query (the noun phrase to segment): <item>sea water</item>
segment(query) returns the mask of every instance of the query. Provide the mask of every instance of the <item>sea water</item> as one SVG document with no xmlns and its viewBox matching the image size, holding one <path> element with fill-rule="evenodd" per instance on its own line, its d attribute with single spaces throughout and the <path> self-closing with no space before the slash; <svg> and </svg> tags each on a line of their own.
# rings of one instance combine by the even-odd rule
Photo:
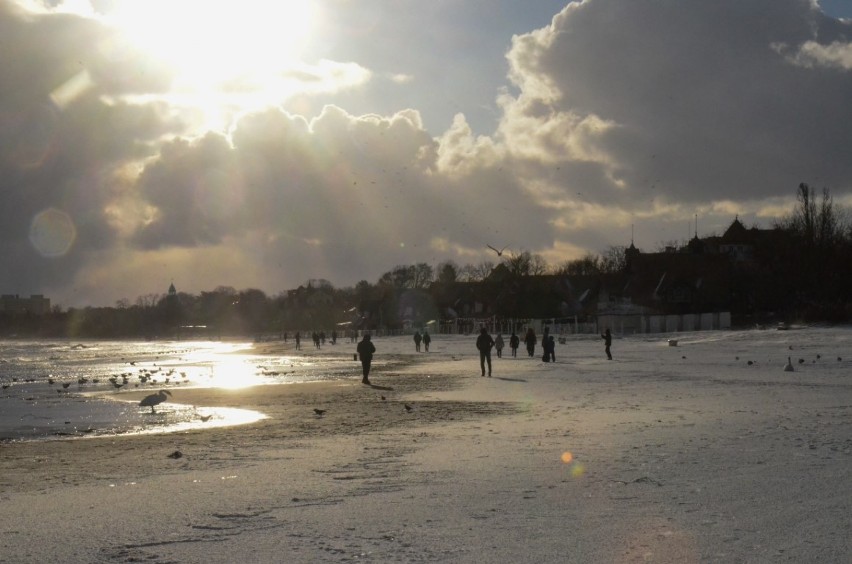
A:
<svg viewBox="0 0 852 564">
<path fill-rule="evenodd" d="M 127 390 L 156 392 L 167 389 L 175 398 L 181 388 L 196 387 L 237 388 L 256 385 L 279 384 L 335 379 L 352 376 L 353 368 L 340 357 L 316 355 L 262 356 L 253 354 L 248 342 L 182 341 L 154 342 L 102 341 L 0 341 L 0 441 L 112 435 L 126 433 L 157 433 L 251 422 L 265 417 L 260 413 L 241 409 L 209 408 L 171 403 L 170 399 L 155 408 L 140 407 L 138 400 L 121 400 Z"/>
</svg>

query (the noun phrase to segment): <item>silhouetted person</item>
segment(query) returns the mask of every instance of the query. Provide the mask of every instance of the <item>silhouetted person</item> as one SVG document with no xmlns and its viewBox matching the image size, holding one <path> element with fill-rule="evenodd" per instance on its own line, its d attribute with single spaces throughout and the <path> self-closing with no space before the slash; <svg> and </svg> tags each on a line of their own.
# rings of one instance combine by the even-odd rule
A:
<svg viewBox="0 0 852 564">
<path fill-rule="evenodd" d="M 553 336 L 545 334 L 542 338 L 542 347 L 543 351 L 542 362 L 555 362 L 555 340 Z"/>
<path fill-rule="evenodd" d="M 294 337 L 295 341 L 295 346 L 296 350 L 300 350 L 300 343 L 301 339 L 300 334 L 297 330 Z"/>
<path fill-rule="evenodd" d="M 431 340 L 431 338 L 428 332 L 424 330 L 423 335 L 423 341 L 424 347 L 426 352 L 429 352 L 429 348 Z"/>
<path fill-rule="evenodd" d="M 612 360 L 611 350 L 612 337 L 611 332 L 609 328 L 607 328 L 604 334 L 601 335 L 601 338 L 604 339 L 605 345 L 605 352 L 609 360 Z"/>
<path fill-rule="evenodd" d="M 370 334 L 365 334 L 361 342 L 358 343 L 357 350 L 362 366 L 362 372 L 363 374 L 362 383 L 370 386 L 369 375 L 372 357 L 376 350 L 374 345 L 371 341 Z"/>
<path fill-rule="evenodd" d="M 415 331 L 413 338 L 415 344 L 416 352 L 420 352 L 421 349 L 420 349 L 422 337 L 419 331 Z"/>
<path fill-rule="evenodd" d="M 336 330 L 333 330 L 331 334 L 331 341 L 332 345 L 336 345 L 337 335 L 337 334 Z"/>
<path fill-rule="evenodd" d="M 512 357 L 517 357 L 517 349 L 519 349 L 520 339 L 513 330 L 509 339 L 509 343 L 511 350 Z"/>
<path fill-rule="evenodd" d="M 494 341 L 494 347 L 497 353 L 497 357 L 500 358 L 502 357 L 502 350 L 504 346 L 504 341 L 501 334 L 499 332 Z"/>
<path fill-rule="evenodd" d="M 526 346 L 529 357 L 533 357 L 535 353 L 535 347 L 537 343 L 537 338 L 535 334 L 534 329 L 531 327 L 527 330 L 524 341 Z"/>
<path fill-rule="evenodd" d="M 485 367 L 487 362 L 488 372 L 488 376 L 491 377 L 492 368 L 491 363 L 491 349 L 494 345 L 494 341 L 485 327 L 482 327 L 479 335 L 476 341 L 476 346 L 479 351 L 480 355 L 481 376 L 485 377 Z"/>
</svg>

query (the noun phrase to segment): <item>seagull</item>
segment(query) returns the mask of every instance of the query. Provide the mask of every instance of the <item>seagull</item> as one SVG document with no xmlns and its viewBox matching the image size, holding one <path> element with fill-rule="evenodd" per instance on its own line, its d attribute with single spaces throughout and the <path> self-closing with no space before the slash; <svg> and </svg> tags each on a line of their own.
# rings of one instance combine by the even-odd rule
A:
<svg viewBox="0 0 852 564">
<path fill-rule="evenodd" d="M 171 392 L 165 390 L 161 390 L 156 394 L 152 394 L 145 397 L 140 401 L 139 406 L 147 407 L 150 406 L 153 414 L 155 413 L 154 406 L 166 401 L 167 397 L 165 396 L 171 396 Z"/>
<path fill-rule="evenodd" d="M 382 401 L 386 401 L 386 396 L 382 395 L 380 397 Z"/>
<path fill-rule="evenodd" d="M 504 246 L 502 249 L 498 250 L 494 247 L 490 245 L 486 245 L 489 249 L 493 250 L 497 255 L 498 257 L 502 257 L 502 253 L 504 252 L 507 247 L 508 246 Z"/>
<path fill-rule="evenodd" d="M 177 450 L 167 455 L 167 457 L 174 459 L 178 459 L 182 457 L 183 455 L 181 451 Z"/>
<path fill-rule="evenodd" d="M 404 404 L 404 407 L 407 412 L 411 412 L 413 408 L 408 404 Z"/>
<path fill-rule="evenodd" d="M 322 409 L 314 408 L 313 410 L 316 415 L 320 417 L 324 415 L 326 412 L 326 410 Z"/>
<path fill-rule="evenodd" d="M 208 415 L 203 415 L 199 416 L 199 418 L 202 422 L 206 422 L 211 419 L 212 415 L 212 414 Z"/>
<path fill-rule="evenodd" d="M 62 383 L 62 387 L 65 389 L 67 389 L 70 385 L 70 383 L 68 382 L 64 383 Z"/>
</svg>

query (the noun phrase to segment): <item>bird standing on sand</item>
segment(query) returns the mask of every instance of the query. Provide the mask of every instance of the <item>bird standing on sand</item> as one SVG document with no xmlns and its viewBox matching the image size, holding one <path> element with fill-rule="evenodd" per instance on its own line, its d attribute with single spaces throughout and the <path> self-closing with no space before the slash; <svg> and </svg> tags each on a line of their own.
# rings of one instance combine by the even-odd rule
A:
<svg viewBox="0 0 852 564">
<path fill-rule="evenodd" d="M 152 413 L 155 413 L 154 406 L 155 406 L 167 400 L 167 396 L 171 396 L 171 392 L 166 390 L 162 390 L 157 393 L 149 395 L 145 397 L 140 401 L 139 406 L 146 407 L 150 406 Z"/>
<path fill-rule="evenodd" d="M 404 404 L 404 407 L 407 412 L 411 412 L 413 408 L 408 404 Z"/>
<path fill-rule="evenodd" d="M 326 410 L 315 408 L 313 410 L 316 415 L 320 417 L 324 415 L 326 412 Z"/>
<path fill-rule="evenodd" d="M 213 414 L 210 414 L 206 415 L 200 415 L 199 418 L 202 422 L 206 422 L 211 419 L 212 415 Z"/>
</svg>

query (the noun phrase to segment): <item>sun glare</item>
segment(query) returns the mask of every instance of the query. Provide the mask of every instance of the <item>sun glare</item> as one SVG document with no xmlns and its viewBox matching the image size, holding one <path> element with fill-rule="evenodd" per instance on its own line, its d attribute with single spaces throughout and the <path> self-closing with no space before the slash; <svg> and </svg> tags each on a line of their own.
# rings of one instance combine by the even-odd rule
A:
<svg viewBox="0 0 852 564">
<path fill-rule="evenodd" d="M 176 88 L 184 92 L 211 90 L 233 91 L 261 89 L 270 85 L 285 71 L 299 61 L 304 47 L 312 31 L 315 15 L 314 3 L 302 0 L 127 0 L 117 3 L 108 18 L 132 44 L 169 64 L 176 73 Z"/>
</svg>

